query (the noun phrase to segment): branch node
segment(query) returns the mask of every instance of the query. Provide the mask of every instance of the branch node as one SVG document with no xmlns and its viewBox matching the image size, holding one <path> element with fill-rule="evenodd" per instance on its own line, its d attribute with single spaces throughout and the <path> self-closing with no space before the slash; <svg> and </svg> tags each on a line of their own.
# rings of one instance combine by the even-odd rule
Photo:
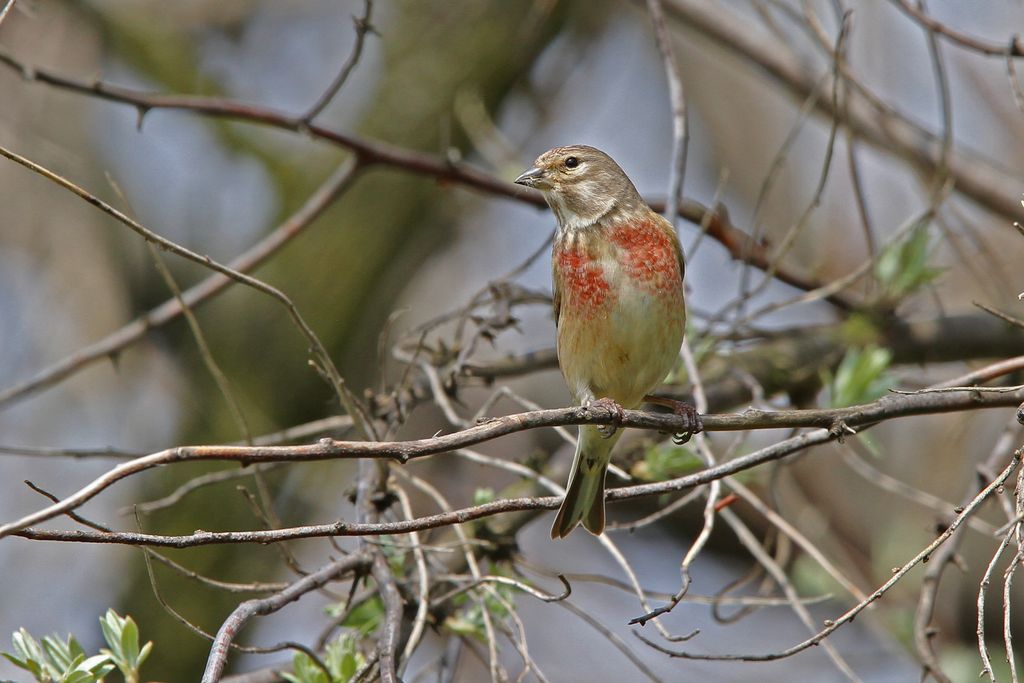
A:
<svg viewBox="0 0 1024 683">
<path fill-rule="evenodd" d="M 845 437 L 847 435 L 854 435 L 858 432 L 852 428 L 841 418 L 836 418 L 828 428 L 829 433 L 832 437 L 837 439 L 840 443 L 844 443 Z"/>
</svg>

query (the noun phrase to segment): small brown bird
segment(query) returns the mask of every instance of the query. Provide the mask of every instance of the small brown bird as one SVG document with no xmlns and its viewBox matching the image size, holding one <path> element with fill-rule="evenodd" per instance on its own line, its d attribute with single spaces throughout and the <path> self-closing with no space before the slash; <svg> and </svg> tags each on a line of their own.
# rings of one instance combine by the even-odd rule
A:
<svg viewBox="0 0 1024 683">
<path fill-rule="evenodd" d="M 534 165 L 514 182 L 540 190 L 556 216 L 558 227 L 553 249 L 554 310 L 557 329 L 557 350 L 561 370 L 572 394 L 583 405 L 601 404 L 621 414 L 622 408 L 634 408 L 663 380 L 676 361 L 685 331 L 682 251 L 672 224 L 649 208 L 622 169 L 606 153 L 589 146 L 576 145 L 551 149 L 538 157 Z M 567 490 L 551 530 L 552 539 L 566 537 L 580 522 L 592 533 L 599 536 L 605 528 L 605 480 L 610 454 L 622 431 L 582 425 Z"/>
</svg>

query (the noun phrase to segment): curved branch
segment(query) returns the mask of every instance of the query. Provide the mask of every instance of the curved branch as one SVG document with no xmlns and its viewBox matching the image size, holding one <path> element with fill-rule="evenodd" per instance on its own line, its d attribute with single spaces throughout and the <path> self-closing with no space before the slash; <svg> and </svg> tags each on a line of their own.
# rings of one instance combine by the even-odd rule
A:
<svg viewBox="0 0 1024 683">
<path fill-rule="evenodd" d="M 0 49 L 0 63 L 18 72 L 25 79 L 116 103 L 135 107 L 141 118 L 152 109 L 180 110 L 213 117 L 220 117 L 269 126 L 306 135 L 352 151 L 357 157 L 359 166 L 380 165 L 433 178 L 439 181 L 459 184 L 488 194 L 531 204 L 541 209 L 549 208 L 540 193 L 495 177 L 472 165 L 454 162 L 444 157 L 404 148 L 381 141 L 346 134 L 324 126 L 308 123 L 303 117 L 291 115 L 276 109 L 225 98 L 185 95 L 152 94 L 99 81 L 88 82 L 74 79 L 43 68 L 28 65 Z M 734 259 L 743 260 L 762 270 L 768 268 L 770 255 L 765 244 L 751 242 L 749 235 L 733 225 L 723 207 L 708 207 L 694 200 L 682 199 L 678 207 L 679 217 L 705 229 L 708 235 L 723 245 Z M 815 289 L 822 283 L 790 271 L 780 270 L 773 275 L 779 280 L 803 290 Z M 665 201 L 650 201 L 654 211 L 665 211 Z M 834 303 L 844 308 L 850 307 L 837 298 Z"/>
<path fill-rule="evenodd" d="M 315 460 L 350 457 L 406 459 L 441 453 L 527 429 L 575 424 L 607 424 L 672 432 L 685 428 L 685 417 L 626 410 L 622 419 L 602 407 L 577 407 L 509 415 L 450 435 L 404 442 L 346 442 L 323 439 L 313 446 L 248 448 L 207 446 L 172 449 L 119 465 L 63 501 L 0 527 L 0 537 L 14 535 L 32 539 L 184 547 L 222 543 L 264 543 L 322 536 L 351 536 L 404 534 L 478 519 L 505 512 L 556 508 L 560 497 L 508 499 L 427 517 L 384 523 L 336 523 L 266 531 L 220 532 L 200 531 L 184 536 L 160 536 L 143 534 L 39 531 L 27 528 L 76 508 L 121 478 L 158 465 L 194 459 L 239 459 L 244 461 Z M 675 492 L 711 482 L 841 437 L 855 427 L 863 427 L 897 417 L 988 408 L 1015 407 L 1024 399 L 1024 389 L 1008 392 L 980 392 L 968 389 L 959 392 L 894 394 L 865 405 L 831 410 L 819 409 L 770 412 L 753 410 L 732 414 L 702 416 L 704 431 L 727 431 L 824 426 L 732 460 L 677 479 L 608 490 L 606 501 L 612 502 Z"/>
<path fill-rule="evenodd" d="M 304 595 L 340 578 L 346 574 L 367 568 L 370 559 L 364 554 L 353 554 L 331 563 L 317 571 L 301 578 L 280 591 L 266 598 L 249 600 L 239 604 L 231 614 L 222 624 L 215 637 L 202 679 L 203 683 L 214 683 L 220 679 L 226 664 L 227 655 L 232 642 L 237 634 L 252 617 L 270 614 L 299 599 Z"/>
<path fill-rule="evenodd" d="M 0 392 L 0 406 L 23 398 L 54 385 L 95 362 L 110 357 L 144 338 L 147 333 L 176 319 L 183 313 L 183 307 L 177 299 L 171 298 L 103 338 L 40 370 L 30 377 Z M 256 268 L 310 225 L 355 181 L 361 169 L 354 159 L 347 159 L 308 198 L 303 205 L 260 241 L 227 264 L 230 269 L 243 273 Z M 182 300 L 187 307 L 193 310 L 227 288 L 234 280 L 226 274 L 215 273 L 182 292 Z"/>
</svg>

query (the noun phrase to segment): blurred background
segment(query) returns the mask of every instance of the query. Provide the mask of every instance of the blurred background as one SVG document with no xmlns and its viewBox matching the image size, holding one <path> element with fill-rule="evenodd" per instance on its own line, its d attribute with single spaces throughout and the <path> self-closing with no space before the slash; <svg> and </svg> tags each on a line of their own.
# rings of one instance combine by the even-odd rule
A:
<svg viewBox="0 0 1024 683">
<path fill-rule="evenodd" d="M 763 346 L 775 373 L 736 375 L 754 394 L 714 409 L 812 404 L 835 399 L 837 373 L 851 348 L 885 361 L 867 384 L 917 388 L 1024 347 L 1011 329 L 972 305 L 976 301 L 1018 316 L 1024 239 L 1011 228 L 1024 164 L 1020 87 L 1006 59 L 933 37 L 896 2 L 854 3 L 840 47 L 848 79 L 831 86 L 843 2 L 662 0 L 686 95 L 690 136 L 683 196 L 726 209 L 733 226 L 786 250 L 777 268 L 814 283 L 829 283 L 862 269 L 844 290 L 846 309 L 820 299 L 787 306 L 802 291 L 745 266 L 693 221 L 678 221 L 687 265 L 690 339 L 708 369 Z M 65 176 L 167 238 L 224 263 L 236 258 L 294 213 L 351 154 L 310 135 L 186 111 L 138 109 L 26 78 L 23 65 L 87 83 L 101 81 L 145 92 L 222 96 L 298 115 L 312 107 L 354 48 L 363 1 L 267 0 L 89 1 L 19 0 L 0 29 L 0 144 Z M 334 130 L 472 165 L 507 183 L 551 146 L 582 142 L 608 151 L 652 201 L 666 197 L 673 146 L 672 117 L 664 66 L 645 3 L 607 0 L 376 0 L 364 49 L 349 79 L 315 122 Z M 421 328 L 484 291 L 491 328 L 472 349 L 471 365 L 553 348 L 548 254 L 553 216 L 529 203 L 382 164 L 365 170 L 322 214 L 253 274 L 285 291 L 326 345 L 354 391 L 386 393 L 427 361 L 443 367 L 464 348 L 452 325 Z M 203 334 L 239 405 L 236 412 L 211 375 L 187 323 L 180 318 L 59 381 L 0 401 L 0 514 L 6 522 L 46 504 L 22 479 L 64 497 L 117 463 L 117 457 L 72 457 L 49 449 L 109 449 L 142 454 L 179 444 L 235 442 L 339 413 L 330 389 L 307 364 L 307 343 L 271 299 L 236 285 L 194 311 Z M 743 478 L 868 593 L 928 542 L 993 449 L 1021 443 L 1009 410 L 889 422 L 853 445 L 824 447 Z M 6 161 L 0 164 L 0 392 L 15 387 L 164 302 L 172 295 L 141 238 L 52 183 Z M 97 619 L 109 607 L 132 614 L 155 649 L 144 671 L 148 680 L 197 681 L 210 647 L 158 604 L 141 552 L 133 547 L 36 542 L 9 537 L 0 542 L 0 639 L 23 626 L 35 635 L 74 633 L 91 652 L 101 645 Z M 277 468 L 262 481 L 239 476 L 136 518 L 124 506 L 160 498 L 197 476 L 237 466 L 185 464 L 132 477 L 86 505 L 82 514 L 120 529 L 166 534 L 321 523 L 349 515 L 354 466 L 340 461 Z M 531 655 L 548 680 L 848 680 L 820 648 L 766 664 L 693 662 L 659 655 L 634 637 L 626 622 L 644 611 L 628 589 L 575 580 L 572 600 L 647 664 L 649 675 L 569 610 L 516 595 Z M 860 680 L 914 681 L 913 621 L 921 569 L 832 641 Z M 996 544 L 988 531 L 1007 521 L 993 505 L 986 526 L 964 538 L 961 565 L 944 576 L 934 623 L 943 667 L 954 680 L 974 680 L 979 669 L 974 638 L 977 585 Z M 714 653 L 779 651 L 813 634 L 787 606 L 768 607 L 734 623 L 716 619 L 707 605 L 693 600 L 663 619 L 671 632 L 702 631 L 686 649 Z M 304 541 L 287 547 L 206 547 L 165 553 L 197 573 L 229 581 L 282 581 L 320 566 L 333 551 L 325 541 Z M 552 544 L 546 514 L 516 525 L 510 539 L 537 583 L 557 594 L 556 573 L 627 578 L 607 548 L 582 532 Z M 699 501 L 640 531 L 610 533 L 647 590 L 672 594 L 679 586 L 679 563 L 701 525 Z M 742 502 L 735 509 L 763 538 L 803 594 L 835 597 L 811 606 L 816 627 L 856 602 Z M 1024 24 L 1019 3 L 933 2 L 934 18 L 961 33 L 1003 46 Z M 439 488 L 455 508 L 516 483 L 514 474 L 440 457 L 409 467 Z M 210 633 L 244 596 L 206 587 L 159 565 L 154 576 L 164 601 Z M 752 560 L 722 524 L 692 570 L 694 595 L 714 595 L 751 573 Z M 499 386 L 545 408 L 571 402 L 556 368 L 543 369 L 490 386 L 467 381 L 455 408 L 468 421 Z M 246 629 L 244 643 L 312 642 L 324 627 L 327 596 L 315 595 Z M 623 467 L 639 477 L 675 476 L 696 464 L 655 443 L 656 434 L 631 434 L 618 449 Z M 547 455 L 564 471 L 572 449 L 553 433 L 536 431 L 481 446 L 488 455 L 521 462 Z M 438 624 L 409 664 L 405 680 L 434 680 L 451 631 Z M 453 427 L 438 400 L 416 408 L 391 436 L 418 439 Z M 786 433 L 711 437 L 720 458 L 774 442 Z M 466 647 L 448 680 L 484 680 L 489 668 Z M 202 267 L 163 256 L 182 289 L 209 275 Z M 290 654 L 232 656 L 235 672 L 288 662 Z M 903 289 L 880 265 L 906 272 L 917 256 L 929 270 Z M 666 500 L 611 507 L 613 519 L 637 519 Z M 516 677 L 523 661 L 507 639 L 500 660 Z M 517 413 L 523 406 L 505 398 L 490 407 L 489 414 Z M 423 335 L 428 350 L 410 364 L 407 349 Z M 487 288 L 512 272 L 513 296 Z M 1001 638 L 998 595 L 993 595 L 992 638 Z M 929 134 L 904 134 L 887 110 Z M 418 516 L 437 511 L 427 496 L 412 501 Z M 834 126 L 829 106 L 861 123 Z M 830 330 L 823 351 L 805 352 L 824 329 Z M 253 513 L 252 498 L 270 507 L 269 520 Z M 26 674 L 2 662 L 0 679 Z"/>
</svg>

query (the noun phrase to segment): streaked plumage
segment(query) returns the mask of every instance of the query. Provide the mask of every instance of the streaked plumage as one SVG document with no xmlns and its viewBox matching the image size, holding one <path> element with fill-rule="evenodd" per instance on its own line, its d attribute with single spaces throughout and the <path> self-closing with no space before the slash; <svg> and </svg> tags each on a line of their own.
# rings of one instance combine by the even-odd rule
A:
<svg viewBox="0 0 1024 683">
<path fill-rule="evenodd" d="M 686 325 L 682 282 L 683 262 L 679 241 L 671 224 L 648 207 L 624 172 L 610 157 L 595 148 L 580 145 L 555 148 L 545 153 L 515 182 L 541 189 L 559 224 L 553 249 L 554 302 L 559 363 L 571 393 L 583 404 L 607 397 L 625 408 L 635 408 L 665 377 L 675 363 Z M 622 431 L 606 439 L 595 426 L 582 426 L 579 431 L 579 439 L 567 491 L 552 528 L 552 538 L 566 537 L 580 522 L 595 535 L 604 532 L 604 482 L 611 451 Z"/>
</svg>

